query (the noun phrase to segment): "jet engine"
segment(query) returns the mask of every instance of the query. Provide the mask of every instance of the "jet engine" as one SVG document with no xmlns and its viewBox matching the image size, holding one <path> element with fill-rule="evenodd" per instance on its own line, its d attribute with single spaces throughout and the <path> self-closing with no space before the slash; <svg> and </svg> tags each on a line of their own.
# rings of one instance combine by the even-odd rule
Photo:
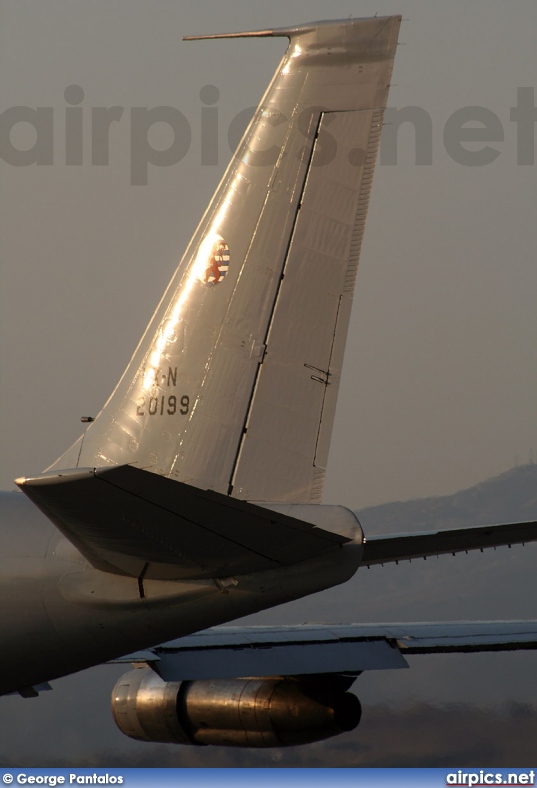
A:
<svg viewBox="0 0 537 788">
<path fill-rule="evenodd" d="M 346 691 L 354 681 L 354 677 L 331 675 L 308 677 L 277 677 L 165 682 L 148 667 L 131 670 L 119 679 L 113 691 L 112 708 L 115 721 L 121 731 L 132 738 L 145 741 L 187 744 L 250 747 L 277 747 L 299 745 L 322 740 L 353 729 L 360 723 L 361 709 L 358 699 Z"/>
</svg>

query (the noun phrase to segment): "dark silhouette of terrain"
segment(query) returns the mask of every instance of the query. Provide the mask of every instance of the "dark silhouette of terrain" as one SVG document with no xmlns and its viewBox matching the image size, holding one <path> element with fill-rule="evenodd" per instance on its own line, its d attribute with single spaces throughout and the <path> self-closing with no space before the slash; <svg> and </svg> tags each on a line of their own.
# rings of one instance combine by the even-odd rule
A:
<svg viewBox="0 0 537 788">
<path fill-rule="evenodd" d="M 467 489 L 451 495 L 394 502 L 367 508 L 357 512 L 362 523 L 370 532 L 381 533 L 395 533 L 408 530 L 412 531 L 524 521 L 537 519 L 537 463 L 516 467 Z"/>
</svg>

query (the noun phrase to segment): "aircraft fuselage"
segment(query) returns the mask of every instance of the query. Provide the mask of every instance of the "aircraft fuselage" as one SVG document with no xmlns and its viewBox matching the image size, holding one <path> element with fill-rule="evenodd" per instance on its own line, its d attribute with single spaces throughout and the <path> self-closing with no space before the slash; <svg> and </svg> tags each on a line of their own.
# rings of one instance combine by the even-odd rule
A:
<svg viewBox="0 0 537 788">
<path fill-rule="evenodd" d="M 196 580 L 185 582 L 145 580 L 99 571 L 93 568 L 79 552 L 31 502 L 20 493 L 1 493 L 0 499 L 0 620 L 4 635 L 0 644 L 0 694 L 39 684 L 176 637 L 180 637 L 338 584 L 352 576 L 359 565 L 362 549 L 359 544 L 346 545 L 340 550 L 293 566 L 220 580 Z"/>
</svg>

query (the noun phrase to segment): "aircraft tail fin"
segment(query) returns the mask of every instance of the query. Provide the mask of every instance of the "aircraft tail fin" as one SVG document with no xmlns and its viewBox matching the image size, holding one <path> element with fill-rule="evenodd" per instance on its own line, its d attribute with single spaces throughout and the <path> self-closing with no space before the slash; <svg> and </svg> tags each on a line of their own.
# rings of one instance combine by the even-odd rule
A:
<svg viewBox="0 0 537 788">
<path fill-rule="evenodd" d="M 286 35 L 290 44 L 153 318 L 115 391 L 85 434 L 51 469 L 129 464 L 196 486 L 244 499 L 302 502 L 320 501 L 352 298 L 379 139 L 394 59 L 400 16 L 318 23 L 280 30 L 252 32 L 240 35 Z"/>
</svg>

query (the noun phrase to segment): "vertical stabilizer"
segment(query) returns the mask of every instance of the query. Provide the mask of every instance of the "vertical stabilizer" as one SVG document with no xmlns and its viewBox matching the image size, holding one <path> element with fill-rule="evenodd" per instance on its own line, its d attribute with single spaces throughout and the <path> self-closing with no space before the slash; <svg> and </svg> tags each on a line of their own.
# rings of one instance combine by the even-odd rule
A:
<svg viewBox="0 0 537 788">
<path fill-rule="evenodd" d="M 77 465 L 84 467 L 130 464 L 197 486 L 246 499 L 301 502 L 318 501 L 321 496 L 357 266 L 400 21 L 395 17 L 329 22 L 239 35 L 288 35 L 290 45 L 151 322 L 116 389 L 77 447 Z M 52 469 L 74 465 L 67 452 Z"/>
</svg>

